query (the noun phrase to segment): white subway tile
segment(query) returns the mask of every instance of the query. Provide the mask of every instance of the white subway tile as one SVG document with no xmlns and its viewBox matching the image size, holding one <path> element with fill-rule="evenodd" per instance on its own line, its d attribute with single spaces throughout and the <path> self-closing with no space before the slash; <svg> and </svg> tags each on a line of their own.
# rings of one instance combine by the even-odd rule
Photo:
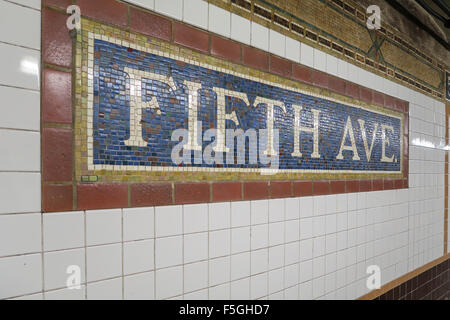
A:
<svg viewBox="0 0 450 320">
<path fill-rule="evenodd" d="M 238 15 L 231 13 L 231 38 L 234 40 L 241 42 L 245 44 L 250 45 L 251 33 L 251 22 L 247 19 Z"/>
<path fill-rule="evenodd" d="M 231 206 L 229 202 L 224 203 L 214 203 L 208 204 L 209 218 L 209 230 L 215 230 L 228 228 L 230 227 L 231 211 Z"/>
<path fill-rule="evenodd" d="M 3 256 L 13 255 L 29 253 L 33 253 L 41 251 L 41 216 L 38 212 L 33 214 L 0 215 L 0 257 Z"/>
<path fill-rule="evenodd" d="M 0 94 L 4 108 L 2 108 L 2 115 L 0 118 L 0 127 L 5 128 L 30 130 L 39 131 L 40 129 L 40 94 L 35 91 L 28 90 L 10 87 L 0 86 Z"/>
<path fill-rule="evenodd" d="M 182 234 L 182 206 L 164 206 L 160 207 L 155 207 L 155 233 L 156 237 L 162 237 L 169 236 L 178 235 Z"/>
<path fill-rule="evenodd" d="M 266 273 L 262 273 L 251 277 L 250 281 L 251 291 L 251 299 L 257 299 L 266 296 L 268 293 L 268 287 L 267 289 L 268 283 L 268 274 Z"/>
<path fill-rule="evenodd" d="M 273 270 L 268 273 L 268 293 L 270 294 L 275 293 L 283 289 L 283 269 L 275 269 L 277 270 Z"/>
<path fill-rule="evenodd" d="M 43 236 L 44 250 L 48 251 L 75 248 L 84 246 L 84 212 L 63 212 L 61 213 L 47 213 L 43 215 Z"/>
<path fill-rule="evenodd" d="M 251 257 L 250 252 L 243 252 L 245 253 L 236 254 L 231 256 L 231 281 L 242 278 L 251 276 L 250 275 L 250 267 Z"/>
<path fill-rule="evenodd" d="M 71 289 L 67 288 L 51 291 L 45 292 L 45 300 L 85 300 L 86 298 L 86 287 L 87 286 L 83 285 L 78 289 Z"/>
<path fill-rule="evenodd" d="M 208 2 L 201 0 L 185 0 L 183 8 L 183 21 L 185 22 L 206 30 L 208 29 Z"/>
<path fill-rule="evenodd" d="M 269 209 L 268 204 L 268 200 L 254 200 L 256 201 L 251 201 L 251 223 L 252 225 L 268 223 L 268 215 Z"/>
<path fill-rule="evenodd" d="M 38 173 L 24 173 L 0 172 L 0 194 L 2 194 L 2 200 L 0 203 L 0 213 L 36 212 L 41 212 L 41 175 Z"/>
<path fill-rule="evenodd" d="M 268 263 L 269 270 L 271 270 L 282 267 L 284 263 L 284 246 L 282 245 L 278 245 L 280 246 L 269 247 L 269 259 Z"/>
<path fill-rule="evenodd" d="M 269 32 L 269 52 L 270 52 L 279 56 L 284 57 L 286 53 L 286 36 L 285 36 L 274 30 L 270 29 Z"/>
<path fill-rule="evenodd" d="M 246 201 L 240 201 L 236 202 L 232 202 L 231 205 L 231 227 L 249 226 L 250 224 L 250 202 Z"/>
<path fill-rule="evenodd" d="M 228 255 L 230 254 L 230 231 L 228 228 L 227 230 L 223 230 L 210 232 L 209 237 L 209 258 L 213 258 Z"/>
<path fill-rule="evenodd" d="M 281 244 L 284 242 L 284 222 L 279 222 L 275 223 L 270 223 L 269 226 L 269 245 L 271 246 Z"/>
<path fill-rule="evenodd" d="M 250 298 L 250 278 L 246 278 L 244 279 L 239 280 L 232 282 L 231 283 L 231 299 L 236 300 L 249 300 Z"/>
<path fill-rule="evenodd" d="M 39 11 L 21 6 L 5 1 L 0 1 L 0 12 L 2 12 L 2 19 L 0 19 L 0 41 L 34 49 L 40 50 L 41 13 Z"/>
<path fill-rule="evenodd" d="M 209 31 L 213 32 L 228 38 L 230 37 L 231 27 L 231 19 L 229 11 L 216 6 L 212 4 L 209 4 L 209 26 L 208 24 Z"/>
<path fill-rule="evenodd" d="M 33 254 L 31 255 L 26 255 L 3 258 L 0 259 L 0 299 L 9 298 L 22 295 L 36 293 L 42 290 L 42 258 L 41 254 Z"/>
<path fill-rule="evenodd" d="M 52 252 L 44 254 L 44 289 L 48 290 L 65 288 L 68 284 L 75 285 L 71 282 L 68 282 L 70 274 L 79 276 L 80 283 L 85 283 L 86 279 L 85 274 L 85 249 L 75 249 L 73 250 L 68 250 Z"/>
<path fill-rule="evenodd" d="M 183 295 L 184 300 L 208 300 L 208 291 L 207 289 L 203 289 L 203 290 L 193 292 L 185 294 Z"/>
<path fill-rule="evenodd" d="M 41 10 L 41 0 L 14 0 L 14 3 L 20 4 L 20 5 L 39 10 Z"/>
<path fill-rule="evenodd" d="M 213 286 L 225 283 L 230 281 L 230 256 L 214 259 L 209 260 L 209 286 Z"/>
<path fill-rule="evenodd" d="M 286 198 L 285 201 L 285 218 L 286 220 L 299 219 L 300 205 L 299 199 L 297 198 Z"/>
<path fill-rule="evenodd" d="M 304 218 L 313 216 L 314 212 L 314 202 L 313 197 L 301 197 L 300 199 L 299 197 L 300 205 L 300 218 Z"/>
<path fill-rule="evenodd" d="M 122 275 L 122 244 L 114 244 L 112 245 L 99 246 L 93 247 L 89 247 L 86 249 L 87 257 L 86 263 L 87 265 L 87 280 L 88 282 L 106 279 L 109 278 L 117 277 Z"/>
<path fill-rule="evenodd" d="M 87 300 L 122 300 L 122 277 L 93 283 L 87 284 Z"/>
<path fill-rule="evenodd" d="M 154 208 L 152 207 L 150 208 L 129 208 L 123 209 L 123 235 L 124 241 L 139 240 L 153 238 L 154 236 Z"/>
<path fill-rule="evenodd" d="M 129 300 L 153 300 L 155 297 L 155 272 L 146 272 L 148 273 L 143 273 L 124 277 L 124 299 Z"/>
<path fill-rule="evenodd" d="M 208 229 L 208 208 L 207 204 L 196 204 L 192 205 L 184 205 L 183 208 L 184 234 L 207 231 Z"/>
<path fill-rule="evenodd" d="M 309 67 L 314 67 L 314 48 L 303 43 L 301 43 L 301 56 L 300 60 L 301 64 L 302 64 Z"/>
<path fill-rule="evenodd" d="M 183 258 L 183 236 L 177 236 L 175 237 L 171 237 L 156 239 L 155 248 L 155 264 L 157 269 L 162 268 L 169 267 L 182 264 Z"/>
<path fill-rule="evenodd" d="M 328 54 L 326 54 L 326 72 L 332 75 L 337 76 L 338 76 L 338 59 L 332 55 Z"/>
<path fill-rule="evenodd" d="M 89 246 L 103 244 L 113 243 L 122 241 L 122 214 L 120 209 L 113 210 L 104 210 L 86 211 L 86 245 Z"/>
<path fill-rule="evenodd" d="M 209 299 L 212 300 L 229 300 L 230 298 L 230 283 L 226 283 L 221 285 L 215 286 L 209 288 Z"/>
<path fill-rule="evenodd" d="M 38 51 L 12 45 L 0 43 L 0 70 L 3 70 L 0 74 L 0 85 L 5 85 L 35 90 L 39 90 L 40 86 L 39 73 L 40 75 L 40 52 Z"/>
<path fill-rule="evenodd" d="M 286 52 L 285 54 L 286 58 L 298 63 L 300 62 L 300 42 L 290 37 L 285 37 L 286 41 Z"/>
<path fill-rule="evenodd" d="M 264 248 L 266 249 L 254 250 L 256 251 L 251 251 L 251 273 L 252 275 L 267 271 L 268 269 L 268 261 L 269 253 L 268 248 Z"/>
<path fill-rule="evenodd" d="M 231 253 L 233 254 L 250 250 L 250 227 L 242 227 L 240 228 L 235 228 L 231 230 Z"/>
<path fill-rule="evenodd" d="M 181 266 L 177 267 L 169 268 L 157 270 L 155 275 L 156 281 L 156 299 L 164 299 L 176 296 L 182 294 L 183 280 L 183 268 Z"/>
<path fill-rule="evenodd" d="M 208 259 L 208 233 L 206 232 L 204 233 L 192 234 L 184 236 L 184 263 L 188 263 Z"/>
<path fill-rule="evenodd" d="M 300 253 L 300 261 L 305 261 L 313 258 L 313 241 L 312 239 L 308 239 L 306 240 L 300 241 L 299 247 Z"/>
<path fill-rule="evenodd" d="M 269 45 L 269 29 L 254 22 L 252 22 L 251 25 L 251 45 L 262 50 L 268 51 Z"/>
<path fill-rule="evenodd" d="M 299 241 L 299 221 L 298 219 L 296 220 L 285 221 L 285 242 Z"/>
<path fill-rule="evenodd" d="M 124 267 L 124 274 L 126 275 L 140 272 L 149 271 L 154 269 L 154 248 L 155 244 L 153 239 L 151 240 L 142 240 L 138 241 L 126 242 L 123 245 L 124 255 L 124 259 L 123 263 Z"/>
<path fill-rule="evenodd" d="M 251 249 L 253 250 L 263 248 L 268 246 L 269 237 L 269 233 L 268 224 L 261 224 L 263 225 L 259 225 L 253 226 L 251 228 Z"/>
<path fill-rule="evenodd" d="M 326 72 L 327 70 L 327 64 L 326 53 L 325 53 L 322 51 L 314 48 L 314 68 L 323 72 Z"/>
<path fill-rule="evenodd" d="M 0 159 L 0 170 L 5 171 L 40 171 L 40 134 L 37 132 L 10 130 L 0 129 L 0 144 L 2 148 L 3 155 Z"/>
<path fill-rule="evenodd" d="M 273 222 L 282 221 L 285 219 L 285 204 L 284 199 L 270 199 L 269 202 L 269 222 Z"/>
<path fill-rule="evenodd" d="M 183 6 L 183 0 L 173 0 L 169 1 L 165 0 L 154 0 L 155 2 L 155 11 L 156 11 L 165 15 L 169 16 L 178 20 L 182 20 L 183 10 L 182 12 Z"/>
<path fill-rule="evenodd" d="M 184 265 L 184 292 L 189 293 L 187 292 L 192 292 L 197 290 L 207 288 L 208 286 L 208 261 L 203 261 L 205 262 L 201 262 L 190 264 Z"/>
<path fill-rule="evenodd" d="M 9 300 L 31 300 L 29 301 L 38 300 L 43 300 L 44 298 L 43 293 L 39 293 L 37 294 L 27 295 L 14 298 L 13 298 Z"/>
</svg>

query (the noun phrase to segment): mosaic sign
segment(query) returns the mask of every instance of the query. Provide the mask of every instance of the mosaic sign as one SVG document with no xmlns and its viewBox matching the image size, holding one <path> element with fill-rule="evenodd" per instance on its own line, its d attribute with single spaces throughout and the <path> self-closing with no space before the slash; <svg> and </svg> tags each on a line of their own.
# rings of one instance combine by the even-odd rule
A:
<svg viewBox="0 0 450 320">
<path fill-rule="evenodd" d="M 89 104 L 88 133 L 88 165 L 91 170 L 183 171 L 188 169 L 196 171 L 249 172 L 268 169 L 280 172 L 367 172 L 400 173 L 402 168 L 402 117 L 381 111 L 342 103 L 336 100 L 306 93 L 299 90 L 216 67 L 165 54 L 156 50 L 132 49 L 127 45 L 113 40 L 91 34 L 91 48 L 92 62 L 88 73 L 92 75 Z"/>
</svg>

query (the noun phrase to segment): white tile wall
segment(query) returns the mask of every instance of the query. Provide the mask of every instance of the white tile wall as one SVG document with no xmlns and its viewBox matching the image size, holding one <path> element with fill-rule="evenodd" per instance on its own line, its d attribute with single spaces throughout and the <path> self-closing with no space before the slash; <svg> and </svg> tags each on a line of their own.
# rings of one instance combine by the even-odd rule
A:
<svg viewBox="0 0 450 320">
<path fill-rule="evenodd" d="M 4 157 L 0 164 L 0 298 L 29 299 L 205 299 L 353 299 L 367 292 L 365 287 L 366 267 L 374 263 L 381 267 L 383 284 L 442 255 L 443 247 L 444 168 L 445 108 L 444 104 L 365 71 L 304 44 L 282 37 L 270 30 L 198 0 L 130 0 L 130 2 L 254 46 L 340 77 L 410 101 L 410 188 L 406 190 L 383 191 L 345 195 L 241 202 L 64 213 L 40 214 L 39 140 L 35 144 L 32 137 L 39 135 L 39 85 L 35 62 L 39 61 L 39 47 L 28 33 L 9 34 L 0 32 L 0 54 L 11 56 L 6 65 L 1 65 L 0 88 L 3 103 L 0 121 L 0 146 L 5 150 L 15 151 L 11 140 L 30 147 L 25 151 L 29 161 L 13 162 Z M 39 16 L 40 1 L 15 1 L 28 7 L 19 6 L 0 0 L 0 6 L 15 15 L 19 12 L 30 17 L 29 24 Z M 81 290 L 64 288 L 67 267 L 73 263 L 80 266 L 82 281 Z"/>
<path fill-rule="evenodd" d="M 2 12 L 2 19 L 0 19 L 0 38 L 2 42 L 23 46 L 37 50 L 40 50 L 40 28 L 35 27 L 40 25 L 40 11 L 34 9 L 22 7 L 8 1 L 0 1 L 0 12 Z M 16 19 L 19 15 L 22 19 Z"/>
</svg>

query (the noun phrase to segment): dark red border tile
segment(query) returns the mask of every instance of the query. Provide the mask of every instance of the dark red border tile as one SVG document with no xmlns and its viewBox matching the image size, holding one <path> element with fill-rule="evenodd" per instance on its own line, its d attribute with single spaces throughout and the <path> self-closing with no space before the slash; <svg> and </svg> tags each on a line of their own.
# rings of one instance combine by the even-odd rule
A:
<svg viewBox="0 0 450 320">
<path fill-rule="evenodd" d="M 394 189 L 394 180 L 388 179 L 384 179 L 384 190 L 390 190 Z"/>
<path fill-rule="evenodd" d="M 128 6 L 121 2 L 109 0 L 77 0 L 77 5 L 80 7 L 82 16 L 86 16 L 101 21 L 119 26 L 126 27 L 128 24 Z"/>
<path fill-rule="evenodd" d="M 350 193 L 359 192 L 359 181 L 357 180 L 349 180 L 347 181 L 346 182 L 346 193 Z"/>
<path fill-rule="evenodd" d="M 130 29 L 137 32 L 147 35 L 159 38 L 167 41 L 171 40 L 172 32 L 172 25 L 171 21 L 167 19 L 132 7 L 130 7 Z"/>
<path fill-rule="evenodd" d="M 47 68 L 43 69 L 42 109 L 42 121 L 47 122 L 61 123 L 72 124 L 72 74 Z"/>
<path fill-rule="evenodd" d="M 359 183 L 359 192 L 365 192 L 372 191 L 372 181 L 370 180 L 360 180 Z"/>
<path fill-rule="evenodd" d="M 269 187 L 268 182 L 264 181 L 251 181 L 249 182 L 243 182 L 244 194 L 244 200 L 269 199 Z"/>
<path fill-rule="evenodd" d="M 384 94 L 381 93 L 376 91 L 373 91 L 373 98 L 372 102 L 380 106 L 384 106 Z"/>
<path fill-rule="evenodd" d="M 44 128 L 43 131 L 43 180 L 53 182 L 72 181 L 73 176 L 72 155 L 72 129 Z"/>
<path fill-rule="evenodd" d="M 42 14 L 42 57 L 44 62 L 64 67 L 72 67 L 72 40 L 66 25 L 66 23 L 68 16 L 64 14 L 48 8 L 44 8 Z"/>
<path fill-rule="evenodd" d="M 172 204 L 172 183 L 148 183 L 146 184 L 133 184 L 130 186 L 131 198 L 131 207 L 154 206 L 168 205 Z"/>
<path fill-rule="evenodd" d="M 270 72 L 286 77 L 290 77 L 292 73 L 292 62 L 288 60 L 277 57 L 273 55 L 270 55 Z"/>
<path fill-rule="evenodd" d="M 328 85 L 329 89 L 333 91 L 341 94 L 345 94 L 346 90 L 346 81 L 342 79 L 335 77 L 330 76 Z"/>
<path fill-rule="evenodd" d="M 239 43 L 213 35 L 211 37 L 211 54 L 234 62 L 241 62 L 241 46 Z"/>
<path fill-rule="evenodd" d="M 314 181 L 313 184 L 313 194 L 316 195 L 325 195 L 330 194 L 330 182 L 328 181 Z"/>
<path fill-rule="evenodd" d="M 236 201 L 242 199 L 242 182 L 213 182 L 212 185 L 212 196 L 213 202 Z"/>
<path fill-rule="evenodd" d="M 328 82 L 329 76 L 325 73 L 317 71 L 314 71 L 313 74 L 313 84 L 319 87 L 326 88 L 328 88 Z"/>
<path fill-rule="evenodd" d="M 245 46 L 243 46 L 242 50 L 242 60 L 245 65 L 266 71 L 268 71 L 269 67 L 269 57 L 268 53 L 258 49 Z"/>
<path fill-rule="evenodd" d="M 313 78 L 313 70 L 305 66 L 297 64 L 293 64 L 293 72 L 292 77 L 297 80 L 310 84 L 312 84 Z"/>
<path fill-rule="evenodd" d="M 346 85 L 346 95 L 355 98 L 359 99 L 359 86 L 353 83 L 349 82 L 347 82 Z"/>
<path fill-rule="evenodd" d="M 184 204 L 203 203 L 210 202 L 210 184 L 205 182 L 206 183 L 179 183 L 174 185 L 174 192 L 175 204 Z"/>
<path fill-rule="evenodd" d="M 331 194 L 333 194 L 345 193 L 345 181 L 332 181 L 330 182 Z"/>
<path fill-rule="evenodd" d="M 107 209 L 120 208 L 124 208 L 128 207 L 128 185 L 123 183 L 119 184 L 98 184 L 79 184 L 77 187 L 77 209 L 80 210 Z"/>
<path fill-rule="evenodd" d="M 73 208 L 73 185 L 43 185 L 43 199 L 42 203 L 44 212 L 54 212 L 71 211 Z"/>
<path fill-rule="evenodd" d="M 372 90 L 364 87 L 360 87 L 360 99 L 368 103 L 372 103 L 373 99 L 373 95 Z"/>
<path fill-rule="evenodd" d="M 293 195 L 296 196 L 311 196 L 313 193 L 313 185 L 311 181 L 294 181 L 293 184 Z"/>
<path fill-rule="evenodd" d="M 209 33 L 196 29 L 180 23 L 174 23 L 174 42 L 178 44 L 182 45 L 204 52 L 209 52 Z"/>
<path fill-rule="evenodd" d="M 292 185 L 290 181 L 271 181 L 270 184 L 270 197 L 273 198 L 280 198 L 291 197 L 292 195 Z"/>
<path fill-rule="evenodd" d="M 383 180 L 381 179 L 376 179 L 372 181 L 372 190 L 375 191 L 379 191 L 384 189 L 383 184 Z"/>
<path fill-rule="evenodd" d="M 395 109 L 395 98 L 392 97 L 388 95 L 385 95 L 385 106 L 392 109 Z"/>
</svg>

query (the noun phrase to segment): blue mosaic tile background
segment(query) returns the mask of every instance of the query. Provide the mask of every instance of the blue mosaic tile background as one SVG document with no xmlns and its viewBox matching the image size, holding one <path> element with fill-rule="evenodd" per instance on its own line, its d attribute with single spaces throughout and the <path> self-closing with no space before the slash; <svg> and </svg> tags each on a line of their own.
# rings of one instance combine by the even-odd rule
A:
<svg viewBox="0 0 450 320">
<path fill-rule="evenodd" d="M 216 127 L 216 94 L 212 91 L 212 87 L 219 87 L 247 94 L 251 107 L 246 106 L 240 99 L 226 98 L 226 113 L 236 112 L 240 125 L 239 129 L 266 129 L 266 119 L 267 111 L 264 104 L 257 107 L 252 106 L 256 96 L 264 97 L 284 102 L 287 110 L 286 115 L 279 107 L 274 109 L 274 128 L 279 130 L 280 151 L 279 169 L 290 169 L 392 171 L 401 172 L 401 123 L 400 119 L 280 88 L 178 61 L 172 59 L 134 50 L 115 44 L 100 40 L 95 40 L 94 57 L 94 106 L 93 122 L 94 164 L 138 166 L 176 166 L 171 159 L 171 150 L 177 142 L 171 142 L 172 131 L 181 128 L 188 128 L 188 91 L 183 82 L 187 80 L 201 83 L 198 121 L 202 121 L 203 131 Z M 129 138 L 129 98 L 126 91 L 127 74 L 122 70 L 127 67 L 173 77 L 177 89 L 174 95 L 163 82 L 149 80 L 143 81 L 142 92 L 143 98 L 149 101 L 154 95 L 160 104 L 162 112 L 159 116 L 154 109 L 144 109 L 142 113 L 144 141 L 148 141 L 148 147 L 133 147 L 125 145 L 124 140 Z M 312 159 L 313 137 L 312 133 L 300 133 L 300 150 L 303 154 L 302 158 L 290 156 L 294 149 L 294 111 L 291 104 L 303 106 L 301 121 L 302 126 L 312 126 L 313 120 L 312 108 L 320 110 L 319 151 L 321 158 Z M 336 160 L 348 115 L 351 116 L 360 161 L 352 161 L 352 151 L 343 151 L 344 160 Z M 369 147 L 375 122 L 379 124 L 370 163 L 367 161 L 358 119 L 364 119 Z M 382 143 L 381 124 L 389 125 L 394 128 L 394 133 L 388 132 L 390 145 L 386 147 L 386 157 L 394 156 L 395 161 L 391 163 L 381 162 Z M 240 168 L 266 167 L 266 165 L 239 165 L 227 164 L 219 165 L 193 164 L 189 166 Z M 226 128 L 235 128 L 234 123 L 227 120 Z M 212 142 L 206 140 L 203 144 L 203 149 Z M 350 139 L 346 138 L 346 145 L 350 145 Z"/>
</svg>

